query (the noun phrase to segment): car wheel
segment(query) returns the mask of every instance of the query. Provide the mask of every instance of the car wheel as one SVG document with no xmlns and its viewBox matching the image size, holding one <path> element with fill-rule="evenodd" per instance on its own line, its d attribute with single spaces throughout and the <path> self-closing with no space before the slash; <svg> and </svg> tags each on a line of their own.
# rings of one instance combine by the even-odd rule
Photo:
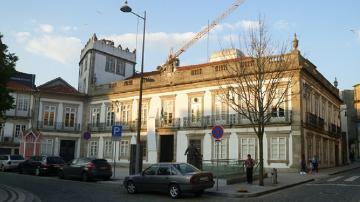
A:
<svg viewBox="0 0 360 202">
<path fill-rule="evenodd" d="M 82 181 L 87 182 L 89 180 L 88 175 L 86 172 L 83 172 L 82 175 Z"/>
<path fill-rule="evenodd" d="M 58 176 L 60 179 L 64 179 L 65 177 L 64 172 L 63 171 L 59 171 Z"/>
<path fill-rule="evenodd" d="M 137 190 L 135 183 L 132 181 L 128 181 L 127 184 L 126 188 L 128 193 L 130 194 L 134 194 L 138 191 Z"/>
<path fill-rule="evenodd" d="M 171 184 L 170 186 L 169 184 L 169 189 L 168 189 L 170 197 L 174 199 L 179 198 L 181 194 L 181 191 L 179 185 L 175 184 Z"/>
<path fill-rule="evenodd" d="M 1 171 L 3 172 L 7 171 L 6 170 L 4 165 L 1 165 Z"/>
<path fill-rule="evenodd" d="M 199 197 L 203 195 L 204 191 L 205 190 L 200 190 L 202 191 L 195 192 L 195 196 Z"/>
</svg>

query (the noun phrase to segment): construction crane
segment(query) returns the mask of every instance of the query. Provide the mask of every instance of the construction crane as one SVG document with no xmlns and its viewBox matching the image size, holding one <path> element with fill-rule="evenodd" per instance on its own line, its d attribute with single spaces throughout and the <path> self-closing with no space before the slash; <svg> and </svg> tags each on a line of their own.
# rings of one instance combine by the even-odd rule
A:
<svg viewBox="0 0 360 202">
<path fill-rule="evenodd" d="M 246 0 L 236 0 L 232 5 L 219 16 L 214 20 L 211 23 L 211 24 L 205 27 L 194 36 L 191 40 L 187 42 L 179 49 L 174 53 L 172 54 L 171 52 L 165 64 L 160 67 L 160 69 L 164 69 L 167 65 L 171 64 L 184 52 L 195 43 L 205 35 L 216 26 L 218 25 L 220 21 L 221 21 L 230 14 Z"/>
</svg>

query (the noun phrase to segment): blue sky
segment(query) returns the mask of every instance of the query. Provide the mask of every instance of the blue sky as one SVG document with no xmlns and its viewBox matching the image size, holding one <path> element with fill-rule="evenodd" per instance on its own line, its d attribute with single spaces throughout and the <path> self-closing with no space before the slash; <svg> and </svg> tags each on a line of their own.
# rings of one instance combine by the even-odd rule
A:
<svg viewBox="0 0 360 202">
<path fill-rule="evenodd" d="M 130 14 L 120 12 L 119 8 L 124 4 L 122 0 L 97 1 L 93 0 L 59 1 L 37 0 L 30 1 L 10 0 L 1 1 L 0 23 L 0 31 L 4 36 L 3 40 L 9 47 L 10 51 L 16 54 L 19 58 L 17 69 L 24 72 L 36 74 L 36 84 L 39 85 L 57 77 L 61 77 L 77 88 L 78 63 L 81 49 L 94 32 L 100 38 L 106 38 L 114 40 L 116 44 L 120 43 L 122 47 L 137 48 L 138 52 L 137 61 L 139 70 L 141 55 L 141 45 L 142 21 Z M 274 41 L 285 42 L 291 42 L 294 33 L 298 33 L 299 47 L 302 54 L 313 62 L 321 73 L 331 82 L 337 77 L 340 89 L 351 89 L 354 84 L 359 83 L 360 51 L 360 1 L 354 0 L 343 1 L 325 0 L 282 1 L 278 0 L 269 1 L 263 0 L 247 0 L 238 8 L 222 21 L 220 25 L 209 34 L 209 44 L 206 37 L 194 45 L 180 56 L 181 65 L 190 64 L 204 63 L 211 52 L 231 47 L 231 41 L 235 41 L 240 36 L 245 35 L 248 25 L 253 23 L 261 15 L 265 17 L 266 24 Z M 135 13 L 143 14 L 144 9 L 147 13 L 147 20 L 145 56 L 145 70 L 150 71 L 165 62 L 171 48 L 175 51 L 196 33 L 219 15 L 232 4 L 234 0 L 185 0 L 179 1 L 161 0 L 127 0 Z"/>
</svg>

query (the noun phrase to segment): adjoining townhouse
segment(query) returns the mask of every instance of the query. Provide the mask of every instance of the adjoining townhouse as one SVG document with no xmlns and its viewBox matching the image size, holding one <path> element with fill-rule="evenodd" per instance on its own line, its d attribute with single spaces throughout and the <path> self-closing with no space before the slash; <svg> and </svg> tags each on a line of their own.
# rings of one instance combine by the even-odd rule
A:
<svg viewBox="0 0 360 202">
<path fill-rule="evenodd" d="M 184 66 L 175 66 L 150 72 L 144 73 L 145 81 L 144 85 L 142 113 L 141 136 L 144 163 L 149 163 L 169 161 L 185 162 L 187 157 L 183 154 L 190 143 L 194 143 L 202 153 L 204 161 L 214 160 L 217 155 L 214 141 L 211 136 L 211 129 L 213 125 L 220 124 L 225 128 L 225 134 L 220 143 L 219 155 L 220 159 L 244 159 L 248 153 L 257 159 L 259 155 L 258 140 L 247 120 L 237 114 L 228 106 L 219 100 L 219 79 L 225 79 L 221 76 L 230 64 L 241 63 L 252 67 L 252 58 L 238 57 L 242 55 L 238 50 L 230 50 L 228 55 L 222 59 L 217 58 L 212 62 L 203 64 Z M 303 153 L 307 160 L 315 156 L 321 161 L 320 166 L 325 167 L 335 166 L 341 162 L 341 155 L 342 145 L 339 115 L 341 102 L 338 89 L 331 84 L 317 69 L 311 62 L 303 57 L 297 48 L 297 40 L 291 52 L 282 56 L 273 56 L 274 61 L 282 57 L 289 57 L 292 61 L 291 71 L 295 74 L 294 84 L 288 94 L 289 100 L 274 113 L 269 126 L 265 128 L 264 145 L 264 159 L 265 167 L 291 168 L 299 168 L 299 160 Z M 136 74 L 125 75 L 123 80 L 115 80 L 102 84 L 94 82 L 105 80 L 101 74 L 96 74 L 96 79 L 81 91 L 88 94 L 87 103 L 84 112 L 84 124 L 88 125 L 87 129 L 92 135 L 91 139 L 84 141 L 84 155 L 111 159 L 125 163 L 129 163 L 130 144 L 136 144 L 136 125 L 140 76 Z M 95 54 L 88 56 L 83 50 L 80 65 L 80 73 L 85 59 L 93 61 L 97 51 L 107 58 L 112 56 L 111 53 L 95 49 L 117 49 L 111 44 L 92 37 L 86 45 L 85 50 L 92 46 Z M 92 78 L 91 72 L 106 71 L 111 70 L 116 74 L 118 62 L 107 61 L 102 63 L 92 62 L 87 73 L 79 74 L 87 78 Z M 113 142 L 111 138 L 111 127 L 115 124 L 123 125 L 123 138 L 117 142 Z M 126 72 L 134 72 L 135 57 L 134 60 L 124 60 Z M 91 45 L 101 41 L 103 47 Z M 83 85 L 83 81 L 79 78 L 79 86 Z"/>
<path fill-rule="evenodd" d="M 35 79 L 35 75 L 20 72 L 16 72 L 10 79 L 6 87 L 12 90 L 11 96 L 14 98 L 14 108 L 5 112 L 6 119 L 4 123 L 0 123 L 0 154 L 18 154 L 22 131 L 24 131 L 30 128 L 32 124 L 34 98 L 34 93 L 36 92 Z"/>
<path fill-rule="evenodd" d="M 34 127 L 40 134 L 41 143 L 40 155 L 54 155 L 63 157 L 67 161 L 74 159 L 72 158 L 80 157 L 81 137 L 84 103 L 84 94 L 79 93 L 79 92 L 60 77 L 38 86 L 38 91 L 35 97 L 36 103 L 34 119 Z"/>
</svg>

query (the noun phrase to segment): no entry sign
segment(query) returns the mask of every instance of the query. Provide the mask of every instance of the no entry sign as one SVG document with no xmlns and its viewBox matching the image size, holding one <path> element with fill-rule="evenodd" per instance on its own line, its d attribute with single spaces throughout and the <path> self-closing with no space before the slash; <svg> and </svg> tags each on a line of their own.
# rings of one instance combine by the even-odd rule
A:
<svg viewBox="0 0 360 202">
<path fill-rule="evenodd" d="M 217 139 L 215 140 L 219 140 L 223 137 L 224 131 L 224 130 L 222 126 L 217 125 L 213 127 L 212 130 L 212 134 L 213 138 Z"/>
</svg>

